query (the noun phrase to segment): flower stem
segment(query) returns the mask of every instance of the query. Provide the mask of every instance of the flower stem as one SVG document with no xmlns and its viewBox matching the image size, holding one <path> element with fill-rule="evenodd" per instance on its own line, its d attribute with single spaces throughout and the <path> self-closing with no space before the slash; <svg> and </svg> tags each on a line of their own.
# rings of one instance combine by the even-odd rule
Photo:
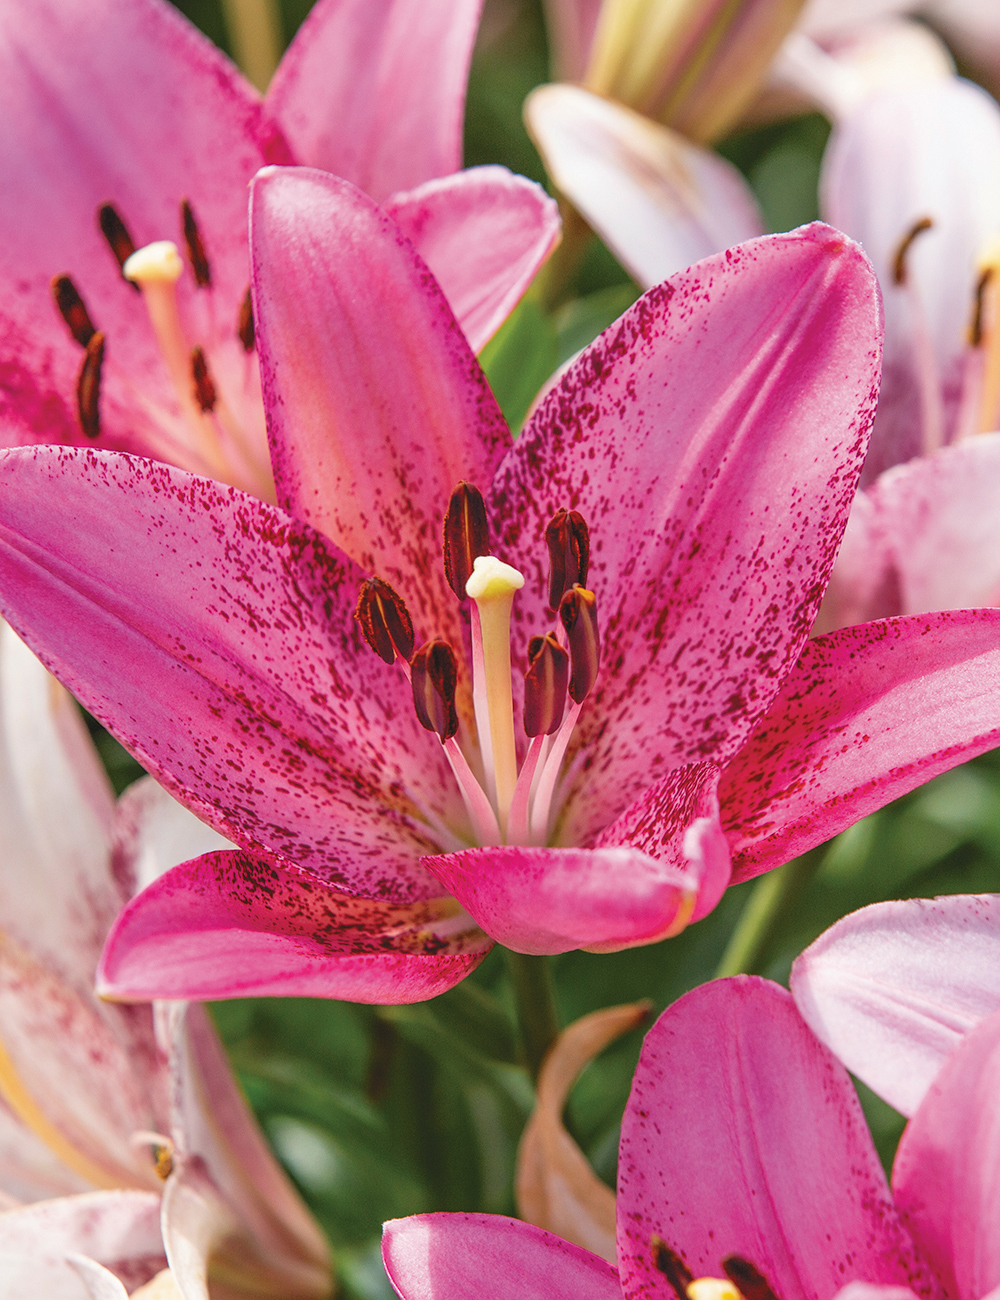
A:
<svg viewBox="0 0 1000 1300">
<path fill-rule="evenodd" d="M 549 957 L 523 954 L 507 950 L 506 955 L 509 975 L 513 989 L 516 1012 L 529 1071 L 533 1081 L 537 1079 L 544 1057 L 557 1036 L 559 1029 Z"/>
<path fill-rule="evenodd" d="M 229 33 L 235 60 L 250 81 L 262 92 L 266 89 L 281 54 L 281 26 L 280 11 L 276 0 L 221 0 L 224 17 Z"/>
<path fill-rule="evenodd" d="M 811 851 L 762 876 L 755 885 L 734 929 L 715 973 L 715 979 L 743 973 L 757 973 L 767 948 L 787 910 L 797 898 L 800 891 L 817 870 L 824 855 L 824 849 Z"/>
</svg>

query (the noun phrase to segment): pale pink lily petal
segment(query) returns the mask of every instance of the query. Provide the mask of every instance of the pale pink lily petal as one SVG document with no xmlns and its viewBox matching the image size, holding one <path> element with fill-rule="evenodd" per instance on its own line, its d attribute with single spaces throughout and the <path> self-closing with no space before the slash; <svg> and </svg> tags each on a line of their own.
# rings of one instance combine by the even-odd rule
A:
<svg viewBox="0 0 1000 1300">
<path fill-rule="evenodd" d="M 33 1201 L 65 1196 L 91 1190 L 91 1184 L 68 1168 L 55 1154 L 0 1098 L 0 1212 Z"/>
<path fill-rule="evenodd" d="M 11 1296 L 31 1295 L 50 1300 L 80 1300 L 88 1294 L 80 1276 L 67 1257 L 81 1254 L 110 1269 L 131 1290 L 152 1278 L 165 1264 L 160 1229 L 160 1195 L 137 1191 L 103 1191 L 44 1201 L 0 1214 L 0 1275 Z"/>
<path fill-rule="evenodd" d="M 588 583 L 597 595 L 604 665 L 576 728 L 587 757 L 571 787 L 562 838 L 586 842 L 654 782 L 679 765 L 731 756 L 769 704 L 805 640 L 836 553 L 859 473 L 877 386 L 880 319 L 875 277 L 859 250 L 827 227 L 815 224 L 788 235 L 767 237 L 709 259 L 646 294 L 566 372 L 538 407 L 497 474 L 490 500 L 496 552 L 526 575 L 513 615 L 529 636 L 546 623 L 547 564 L 543 530 L 558 507 L 574 507 L 586 517 L 593 542 Z"/>
<path fill-rule="evenodd" d="M 735 1253 L 754 1265 L 783 1300 L 833 1296 L 850 1276 L 865 1282 L 911 1286 L 923 1295 L 940 1294 L 899 1223 L 862 1111 L 846 1071 L 803 1024 L 787 991 L 749 976 L 702 985 L 668 1009 L 646 1037 L 623 1122 L 618 1187 L 618 1256 L 624 1296 L 664 1295 L 665 1280 L 655 1268 L 650 1238 L 657 1235 L 682 1256 L 695 1276 L 721 1276 L 721 1259 Z"/>
<path fill-rule="evenodd" d="M 1000 512 L 1000 433 L 980 435 L 887 470 L 858 499 L 854 511 L 864 501 L 865 526 L 853 536 L 850 526 L 830 584 L 840 625 L 890 613 L 916 614 L 938 610 L 993 605 L 1000 602 L 1000 539 L 996 525 Z M 896 609 L 881 609 L 890 593 L 895 597 Z"/>
<path fill-rule="evenodd" d="M 113 849 L 113 868 L 127 898 L 131 898 L 172 867 L 209 852 L 234 849 L 234 845 L 197 818 L 151 777 L 144 777 L 132 783 L 118 799 L 115 809 Z"/>
<path fill-rule="evenodd" d="M 456 171 L 461 167 L 466 82 L 483 0 L 320 0 L 306 19 L 274 75 L 266 100 L 301 162 L 342 176 L 380 201 L 395 192 Z"/>
<path fill-rule="evenodd" d="M 941 612 L 848 628 L 811 641 L 782 687 L 781 695 L 723 775 L 720 790 L 722 818 L 734 857 L 734 882 L 751 878 L 826 840 L 864 816 L 960 762 L 996 746 L 1000 738 L 1000 610 Z"/>
<path fill-rule="evenodd" d="M 166 421 L 158 433 L 174 434 L 181 416 L 140 295 L 125 284 L 95 221 L 100 203 L 116 204 L 138 245 L 162 238 L 180 239 L 179 202 L 191 199 L 212 265 L 213 289 L 197 292 L 189 275 L 179 285 L 182 316 L 203 335 L 197 341 L 214 343 L 225 334 L 231 340 L 226 358 L 241 389 L 247 360 L 236 355 L 235 316 L 249 277 L 244 200 L 248 181 L 265 162 L 291 160 L 279 134 L 266 118 L 256 94 L 212 43 L 162 0 L 136 0 L 124 7 L 110 0 L 39 0 L 31 4 L 6 4 L 0 17 L 0 113 L 7 124 L 0 146 L 0 167 L 7 178 L 21 178 L 18 203 L 6 203 L 0 223 L 0 274 L 11 287 L 0 310 L 0 409 L 4 417 L 3 442 L 84 442 L 75 411 L 76 380 L 83 356 L 54 307 L 49 281 L 62 272 L 73 276 L 97 327 L 108 332 L 101 407 L 103 443 L 149 454 L 150 421 Z M 209 318 L 206 294 L 217 312 L 215 328 Z"/>
<path fill-rule="evenodd" d="M 563 1125 L 562 1115 L 570 1090 L 585 1066 L 615 1039 L 642 1024 L 649 1014 L 651 1003 L 641 1002 L 599 1010 L 579 1019 L 562 1032 L 547 1055 L 538 1078 L 536 1106 L 522 1134 L 518 1150 L 515 1192 L 519 1217 L 614 1263 L 616 1259 L 615 1194 L 594 1172 L 583 1153 Z"/>
<path fill-rule="evenodd" d="M 838 125 L 825 155 L 821 183 L 823 217 L 861 242 L 873 262 L 885 295 L 886 327 L 885 365 L 871 453 L 865 467 L 865 481 L 870 481 L 884 469 L 925 450 L 919 383 L 936 377 L 943 406 L 943 426 L 929 439 L 938 445 L 952 434 L 957 417 L 967 332 L 973 314 L 977 259 L 986 241 L 1000 233 L 1000 108 L 982 89 L 953 77 L 916 87 L 889 91 L 865 99 L 861 106 Z M 893 283 L 893 265 L 901 242 L 917 221 L 927 217 L 935 225 L 915 240 L 905 257 L 909 288 Z M 923 352 L 913 312 L 911 292 L 919 296 L 928 342 Z"/>
<path fill-rule="evenodd" d="M 599 1257 L 534 1226 L 498 1215 L 437 1213 L 392 1220 L 384 1224 L 382 1252 L 386 1272 L 401 1300 L 507 1300 L 515 1294 L 521 1300 L 622 1300 L 616 1269 Z"/>
<path fill-rule="evenodd" d="M 191 1237 L 190 1199 L 206 1198 L 213 1207 L 208 1217 L 235 1219 L 236 1229 L 225 1233 L 230 1239 L 221 1259 L 213 1261 L 232 1283 L 242 1271 L 249 1291 L 273 1288 L 275 1295 L 326 1297 L 330 1287 L 330 1259 L 326 1241 L 266 1143 L 235 1080 L 223 1047 L 203 1007 L 196 1005 L 173 1004 L 165 1009 L 164 1034 L 170 1042 L 173 1114 L 172 1132 L 180 1165 L 179 1180 L 187 1184 L 187 1191 L 175 1194 L 171 1178 L 164 1203 L 163 1230 L 168 1256 L 176 1268 L 178 1250 L 190 1259 L 197 1256 L 198 1242 Z M 221 1200 L 226 1207 L 224 1215 L 216 1203 Z M 184 1286 L 186 1300 L 193 1300 Z"/>
<path fill-rule="evenodd" d="M 112 454 L 42 447 L 7 452 L 0 468 L 0 560 L 6 601 L 18 604 L 22 633 L 46 647 L 46 661 L 164 784 L 215 828 L 242 846 L 283 854 L 348 889 L 405 902 L 437 889 L 414 859 L 436 843 L 418 832 L 413 799 L 446 819 L 459 803 L 439 746 L 418 724 L 406 678 L 384 665 L 366 646 L 352 617 L 361 574 L 314 531 L 254 498 L 164 465 Z M 45 502 L 56 492 L 61 510 L 53 517 Z"/>
<path fill-rule="evenodd" d="M 627 108 L 575 86 L 551 85 L 535 89 L 525 102 L 525 119 L 556 186 L 586 219 L 639 284 L 647 288 L 702 259 L 761 234 L 764 229 L 751 191 L 736 169 L 725 160 Z"/>
<path fill-rule="evenodd" d="M 381 206 L 395 221 L 436 278 L 473 351 L 478 353 L 513 309 L 560 237 L 561 224 L 557 205 L 540 186 L 499 166 L 482 166 L 429 182 L 409 192 L 394 194 Z"/>
<path fill-rule="evenodd" d="M 510 442 L 510 434 L 487 383 L 440 290 L 395 223 L 358 190 L 326 173 L 301 168 L 268 170 L 255 180 L 250 201 L 257 331 L 278 501 L 293 515 L 325 533 L 364 570 L 389 582 L 407 602 L 420 641 L 459 627 L 458 602 L 446 583 L 441 558 L 440 525 L 454 486 L 462 479 L 485 485 Z"/>
<path fill-rule="evenodd" d="M 127 1300 L 128 1294 L 119 1278 L 101 1265 L 90 1259 L 79 1255 L 70 1255 L 67 1261 L 75 1271 L 82 1282 L 91 1300 Z M 140 1296 L 140 1300 L 148 1300 L 148 1296 L 144 1297 Z M 44 1294 L 49 1294 L 46 1288 Z"/>
<path fill-rule="evenodd" d="M 657 941 L 686 923 L 700 882 L 695 874 L 629 847 L 615 846 L 597 849 L 498 846 L 424 858 L 424 862 L 449 892 L 492 938 L 519 953 L 554 954 L 583 947 L 593 951 L 608 951 Z"/>
<path fill-rule="evenodd" d="M 808 0 L 799 19 L 798 29 L 819 40 L 830 41 L 851 33 L 869 23 L 906 14 L 916 7 L 914 0 Z"/>
<path fill-rule="evenodd" d="M 437 898 L 405 906 L 339 895 L 310 873 L 291 866 L 282 867 L 238 853 L 212 853 L 168 871 L 126 907 L 110 933 L 97 975 L 101 996 L 130 1000 L 161 998 L 207 999 L 248 996 L 319 996 L 377 1003 L 416 1001 L 431 997 L 460 981 L 480 962 L 491 945 L 451 899 Z"/>
<path fill-rule="evenodd" d="M 954 1300 L 980 1300 L 1000 1286 L 1000 1223 L 996 1214 L 1000 1152 L 1000 1114 L 996 1102 L 1000 1085 L 1000 1013 L 994 1013 L 969 1032 L 946 1062 L 902 1136 L 893 1169 L 893 1185 L 897 1206 L 923 1252 Z"/>
<path fill-rule="evenodd" d="M 208 1279 L 209 1259 L 223 1253 L 224 1246 L 237 1241 L 239 1228 L 235 1217 L 207 1175 L 200 1161 L 189 1160 L 169 1179 L 163 1195 L 161 1223 L 165 1250 L 175 1282 L 184 1300 L 209 1300 Z M 230 1280 L 229 1267 L 235 1267 L 234 1281 L 238 1289 L 242 1281 L 240 1264 L 247 1263 L 247 1241 L 238 1239 L 242 1258 L 224 1259 L 225 1277 Z"/>
<path fill-rule="evenodd" d="M 603 0 L 543 0 L 551 56 L 553 77 L 561 81 L 580 82 L 585 75 Z"/>
<path fill-rule="evenodd" d="M 790 985 L 799 1011 L 816 1034 L 849 1069 L 886 1101 L 907 1116 L 913 1115 L 944 1062 L 969 1030 L 1000 1007 L 1000 895 L 981 895 L 885 902 L 866 907 L 836 922 L 794 961 Z"/>
</svg>

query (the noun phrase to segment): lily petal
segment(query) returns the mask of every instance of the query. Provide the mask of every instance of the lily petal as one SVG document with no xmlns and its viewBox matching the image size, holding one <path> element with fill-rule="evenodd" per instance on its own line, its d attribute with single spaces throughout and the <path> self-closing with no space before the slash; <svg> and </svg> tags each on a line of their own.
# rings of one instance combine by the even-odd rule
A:
<svg viewBox="0 0 1000 1300">
<path fill-rule="evenodd" d="M 473 351 L 478 353 L 510 313 L 560 238 L 561 224 L 557 205 L 539 185 L 498 166 L 475 167 L 393 196 L 383 204 L 437 280 Z"/>
<path fill-rule="evenodd" d="M 223 1245 L 237 1237 L 238 1226 L 232 1212 L 206 1175 L 200 1161 L 191 1158 L 169 1179 L 163 1195 L 161 1223 L 164 1243 L 171 1272 L 184 1300 L 209 1300 L 208 1279 L 209 1260 Z M 224 1274 L 225 1280 L 239 1282 L 239 1275 L 232 1279 Z M 247 1242 L 239 1241 L 245 1251 Z"/>
<path fill-rule="evenodd" d="M 869 1283 L 909 1285 L 930 1296 L 941 1294 L 900 1225 L 858 1100 L 845 1070 L 800 1020 L 790 995 L 778 986 L 749 976 L 703 984 L 667 1010 L 646 1037 L 623 1122 L 618 1195 L 618 1258 L 626 1300 L 663 1292 L 665 1281 L 655 1267 L 650 1238 L 657 1235 L 682 1256 L 695 1276 L 719 1276 L 722 1259 L 734 1253 L 751 1262 L 784 1300 L 835 1295 L 847 1274 Z"/>
<path fill-rule="evenodd" d="M 1000 1008 L 1000 895 L 915 899 L 874 904 L 839 920 L 797 958 L 792 968 L 791 989 L 800 1012 L 816 1034 L 849 1069 L 892 1106 L 912 1117 L 944 1062 L 971 1028 Z"/>
<path fill-rule="evenodd" d="M 597 1256 L 536 1227 L 499 1215 L 437 1213 L 392 1220 L 384 1225 L 382 1254 L 387 1274 L 401 1300 L 431 1300 L 446 1295 L 453 1300 L 508 1300 L 512 1294 L 527 1300 L 620 1300 L 621 1293 L 615 1269 Z"/>
<path fill-rule="evenodd" d="M 151 777 L 144 777 L 130 785 L 118 799 L 115 810 L 113 855 L 115 873 L 129 899 L 172 867 L 208 852 L 234 849 L 234 845 L 197 818 Z"/>
<path fill-rule="evenodd" d="M 1000 612 L 991 610 L 945 612 L 849 627 L 810 642 L 782 688 L 781 695 L 725 772 L 720 787 L 721 816 L 732 850 L 735 882 L 753 877 L 823 842 L 861 818 L 940 773 L 996 745 L 1000 739 Z"/>
<path fill-rule="evenodd" d="M 996 1106 L 1000 1077 L 1000 1013 L 995 1013 L 969 1032 L 947 1061 L 903 1134 L 893 1168 L 893 1187 L 900 1212 L 950 1296 L 965 1300 L 988 1296 L 1000 1283 L 1000 1231 L 995 1210 L 1000 1154 L 1000 1120 Z"/>
<path fill-rule="evenodd" d="M 326 534 L 367 573 L 383 578 L 404 597 L 421 639 L 451 630 L 459 637 L 458 603 L 445 580 L 440 548 L 441 523 L 453 488 L 462 479 L 485 485 L 510 442 L 510 434 L 485 379 L 439 288 L 394 222 L 357 189 L 325 173 L 300 168 L 268 170 L 255 180 L 250 203 L 258 342 L 279 504 Z"/>
<path fill-rule="evenodd" d="M 610 951 L 657 941 L 686 923 L 700 881 L 691 873 L 630 847 L 615 846 L 589 850 L 576 848 L 524 848 L 501 846 L 424 858 L 424 863 L 490 937 L 519 953 L 554 954 L 582 947 L 594 951 Z"/>
<path fill-rule="evenodd" d="M 597 232 L 637 282 L 647 289 L 702 259 L 764 232 L 753 194 L 736 169 L 719 156 L 691 144 L 681 136 L 616 103 L 571 85 L 549 85 L 534 90 L 524 104 L 525 119 L 556 186 Z"/>
<path fill-rule="evenodd" d="M 440 751 L 416 720 L 404 675 L 387 669 L 362 641 L 352 616 L 361 573 L 312 530 L 253 497 L 169 467 L 115 454 L 42 447 L 5 452 L 0 459 L 0 569 L 7 614 L 76 694 L 169 789 L 230 840 L 259 851 L 282 854 L 359 892 L 408 900 L 437 888 L 415 859 L 435 842 L 413 828 L 419 806 L 446 818 L 459 801 Z M 58 515 L 47 506 L 54 492 L 61 503 Z"/>
<path fill-rule="evenodd" d="M 319 996 L 386 1004 L 424 1000 L 459 982 L 476 966 L 491 946 L 451 899 L 433 899 L 406 907 L 336 894 L 311 873 L 289 866 L 279 866 L 239 853 L 212 853 L 166 872 L 125 908 L 109 935 L 97 977 L 101 996 L 127 1000 L 158 998 L 202 1000 L 251 996 Z"/>
<path fill-rule="evenodd" d="M 588 522 L 593 543 L 588 583 L 597 595 L 604 663 L 576 730 L 587 757 L 571 787 L 564 838 L 584 842 L 674 767 L 733 754 L 773 698 L 808 635 L 853 498 L 877 389 L 880 319 L 875 278 L 861 251 L 825 226 L 813 225 L 787 235 L 766 237 L 702 262 L 647 293 L 570 367 L 539 405 L 498 472 L 490 499 L 499 555 L 526 575 L 513 617 L 533 633 L 547 618 L 547 553 L 542 541 L 546 525 L 559 507 L 578 509 Z"/>
<path fill-rule="evenodd" d="M 588 63 L 603 0 L 542 0 L 552 60 L 553 77 L 565 82 L 578 82 L 583 79 Z"/>
<path fill-rule="evenodd" d="M 483 0 L 318 0 L 282 60 L 269 87 L 266 102 L 302 163 L 334 173 L 363 189 L 379 202 L 394 192 L 460 170 L 466 84 Z"/>
<path fill-rule="evenodd" d="M 51 279 L 65 272 L 73 277 L 97 326 L 109 336 L 101 402 L 102 444 L 147 454 L 150 410 L 180 411 L 140 297 L 124 283 L 95 219 L 100 204 L 114 202 L 138 244 L 179 236 L 179 203 L 190 198 L 211 259 L 213 286 L 210 292 L 228 336 L 235 333 L 235 313 L 248 281 L 245 186 L 262 164 L 291 160 L 279 134 L 263 112 L 258 96 L 219 50 L 169 5 L 156 0 L 137 0 L 125 8 L 111 0 L 40 0 L 27 6 L 7 5 L 0 16 L 0 117 L 9 124 L 0 143 L 0 169 L 19 190 L 19 202 L 6 204 L 0 222 L 0 276 L 11 287 L 0 311 L 0 406 L 4 443 L 85 442 L 75 412 L 74 394 L 82 355 L 52 304 Z M 205 306 L 189 276 L 178 287 L 183 318 L 208 328 Z"/>
</svg>

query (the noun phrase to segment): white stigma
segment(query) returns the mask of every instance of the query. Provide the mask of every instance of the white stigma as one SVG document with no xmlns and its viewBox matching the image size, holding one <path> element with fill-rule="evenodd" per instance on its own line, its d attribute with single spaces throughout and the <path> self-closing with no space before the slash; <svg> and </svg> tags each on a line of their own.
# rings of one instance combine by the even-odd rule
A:
<svg viewBox="0 0 1000 1300">
<path fill-rule="evenodd" d="M 712 1277 L 696 1278 L 685 1289 L 690 1300 L 742 1300 L 740 1293 L 731 1281 Z"/>
<path fill-rule="evenodd" d="M 482 602 L 507 599 L 512 598 L 514 593 L 524 586 L 525 579 L 519 571 L 493 556 L 481 556 L 474 559 L 474 570 L 466 585 L 466 593 L 482 610 Z"/>
<path fill-rule="evenodd" d="M 122 272 L 126 279 L 141 285 L 148 283 L 176 283 L 183 271 L 184 266 L 176 244 L 168 240 L 161 240 L 152 243 L 135 251 L 123 264 Z"/>
</svg>

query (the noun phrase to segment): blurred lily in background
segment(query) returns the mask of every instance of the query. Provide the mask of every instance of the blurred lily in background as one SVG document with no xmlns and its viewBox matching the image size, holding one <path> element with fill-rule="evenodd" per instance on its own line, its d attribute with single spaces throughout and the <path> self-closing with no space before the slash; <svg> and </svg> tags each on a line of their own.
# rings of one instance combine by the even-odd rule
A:
<svg viewBox="0 0 1000 1300">
<path fill-rule="evenodd" d="M 847 1071 L 807 1028 L 787 991 L 767 981 L 741 976 L 704 985 L 683 997 L 663 1014 L 646 1038 L 624 1116 L 618 1167 L 617 1270 L 594 1255 L 531 1225 L 498 1216 L 446 1214 L 416 1216 L 386 1224 L 383 1251 L 388 1273 L 402 1300 L 503 1296 L 513 1287 L 525 1296 L 608 1297 L 675 1293 L 678 1300 L 712 1297 L 859 1298 L 897 1300 L 914 1295 L 955 1300 L 980 1300 L 1000 1282 L 994 1198 L 1000 1152 L 995 1132 L 999 1015 L 970 1033 L 947 1063 L 904 1133 L 889 1189 Z"/>
<path fill-rule="evenodd" d="M 711 911 L 729 883 L 776 866 L 937 772 L 997 742 L 996 616 L 988 612 L 867 626 L 804 649 L 860 472 L 877 385 L 880 319 L 871 267 L 851 244 L 822 225 L 741 247 L 653 291 L 560 377 L 514 445 L 464 338 L 427 270 L 374 204 L 352 186 L 317 171 L 276 168 L 255 181 L 252 208 L 255 299 L 276 479 L 285 511 L 200 478 L 117 454 L 42 447 L 4 453 L 0 559 L 5 607 L 29 641 L 174 794 L 245 851 L 207 855 L 164 875 L 127 908 L 104 953 L 102 991 L 128 998 L 298 993 L 395 1003 L 426 998 L 463 978 L 496 940 L 528 955 L 652 943 Z"/>
<path fill-rule="evenodd" d="M 0 403 L 4 446 L 44 442 L 120 449 L 176 464 L 273 500 L 249 290 L 245 189 L 255 172 L 267 162 L 306 163 L 341 173 L 380 201 L 437 274 L 474 350 L 481 348 L 516 303 L 559 237 L 558 213 L 539 187 L 494 165 L 461 172 L 464 95 L 481 0 L 324 0 L 313 8 L 262 99 L 221 52 L 163 0 L 47 1 L 6 5 L 0 18 L 0 109 L 7 124 L 0 147 L 0 164 L 18 201 L 3 205 L 0 274 L 6 290 L 0 315 Z"/>
<path fill-rule="evenodd" d="M 223 842 L 146 777 L 116 803 L 76 705 L 7 627 L 0 624 L 0 1187 L 0 1291 L 4 1296 L 95 1297 L 112 1300 L 150 1284 L 149 1297 L 206 1300 L 209 1275 L 227 1297 L 269 1294 L 320 1299 L 331 1291 L 330 1265 L 324 1238 L 273 1158 L 246 1105 L 207 1014 L 194 1006 L 122 1007 L 101 1003 L 92 988 L 103 936 L 130 893 L 183 857 Z M 161 1276 L 169 1261 L 173 1286 Z"/>
</svg>

